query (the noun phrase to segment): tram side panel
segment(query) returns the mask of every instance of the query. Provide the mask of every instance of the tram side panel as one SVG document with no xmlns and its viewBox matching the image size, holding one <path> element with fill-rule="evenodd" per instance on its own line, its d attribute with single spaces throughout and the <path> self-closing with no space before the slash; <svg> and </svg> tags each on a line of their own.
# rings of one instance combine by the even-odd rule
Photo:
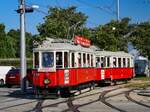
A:
<svg viewBox="0 0 150 112">
<path fill-rule="evenodd" d="M 56 80 L 58 80 L 53 82 L 57 84 L 52 84 L 48 86 L 53 86 L 53 85 L 61 87 L 69 87 L 78 86 L 78 85 L 86 83 L 95 81 L 96 79 L 97 74 L 96 69 L 97 68 L 69 68 L 71 69 L 61 70 L 57 70 Z M 53 78 L 54 80 L 56 79 L 54 78 Z"/>
<path fill-rule="evenodd" d="M 110 81 L 111 77 L 110 78 L 111 74 L 111 69 L 109 68 L 97 68 L 97 72 L 96 81 L 101 84 L 102 83 L 110 83 L 111 79 Z"/>
<path fill-rule="evenodd" d="M 111 68 L 105 68 L 104 71 L 105 69 L 105 73 L 104 77 L 105 75 L 104 79 L 106 80 L 110 80 L 111 76 L 110 78 L 111 74 Z"/>
<path fill-rule="evenodd" d="M 85 83 L 91 82 L 96 80 L 97 72 L 96 73 L 96 68 L 74 68 L 70 69 L 59 69 L 55 71 L 57 72 L 42 72 L 34 71 L 34 76 L 33 81 L 34 85 L 40 87 L 44 88 L 47 87 L 45 88 L 61 87 L 68 87 L 75 86 Z M 49 79 L 50 82 L 48 84 L 44 84 L 44 80 L 46 79 Z"/>
<path fill-rule="evenodd" d="M 123 75 L 122 79 L 123 78 L 126 79 L 131 79 L 133 76 L 133 68 L 122 68 L 123 70 L 122 69 Z"/>
<path fill-rule="evenodd" d="M 52 86 L 53 87 L 57 85 L 57 79 L 56 74 L 57 76 L 56 72 L 38 72 L 34 73 L 33 83 L 34 85 L 39 87 Z M 47 84 L 44 83 L 45 78 L 46 80 L 47 78 L 50 82 Z"/>
<path fill-rule="evenodd" d="M 63 70 L 58 70 L 57 73 L 57 78 L 58 86 L 62 87 L 75 86 L 77 84 L 76 77 L 76 69 L 75 69 L 71 68 L 73 69 L 68 69 L 61 71 Z"/>
<path fill-rule="evenodd" d="M 81 84 L 94 81 L 96 80 L 97 73 L 96 68 L 79 68 L 78 70 L 77 68 L 76 76 L 77 80 L 77 84 Z"/>
<path fill-rule="evenodd" d="M 118 80 L 129 79 L 133 77 L 133 68 L 112 68 L 111 73 L 111 80 Z"/>
</svg>

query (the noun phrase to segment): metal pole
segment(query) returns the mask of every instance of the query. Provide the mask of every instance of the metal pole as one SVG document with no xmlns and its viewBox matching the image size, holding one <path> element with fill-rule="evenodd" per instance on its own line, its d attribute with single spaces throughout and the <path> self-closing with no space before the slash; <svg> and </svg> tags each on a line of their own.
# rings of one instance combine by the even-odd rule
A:
<svg viewBox="0 0 150 112">
<path fill-rule="evenodd" d="M 81 21 L 77 22 L 74 26 L 73 24 L 73 37 L 71 38 L 74 38 L 77 25 L 81 23 Z"/>
<path fill-rule="evenodd" d="M 120 18 L 120 0 L 117 0 L 117 19 L 119 22 Z"/>
<path fill-rule="evenodd" d="M 25 79 L 26 75 L 26 56 L 25 47 L 26 49 L 25 44 L 25 0 L 20 0 L 20 37 L 21 35 L 20 40 L 20 54 L 21 58 L 20 56 L 21 60 L 20 58 L 21 66 L 21 75 L 20 79 L 21 85 L 21 90 L 23 93 L 26 92 L 26 77 Z"/>
</svg>

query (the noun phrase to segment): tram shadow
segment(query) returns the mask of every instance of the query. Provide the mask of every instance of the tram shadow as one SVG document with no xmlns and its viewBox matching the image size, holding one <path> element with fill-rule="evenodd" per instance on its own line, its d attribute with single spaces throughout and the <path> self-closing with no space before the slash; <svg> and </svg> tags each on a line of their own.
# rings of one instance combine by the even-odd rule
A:
<svg viewBox="0 0 150 112">
<path fill-rule="evenodd" d="M 111 85 L 111 83 L 99 83 L 95 86 L 98 87 L 106 87 Z"/>
<path fill-rule="evenodd" d="M 57 99 L 60 97 L 58 95 L 54 94 L 37 94 L 34 92 L 36 91 L 31 88 L 28 89 L 24 92 L 23 93 L 19 87 L 17 90 L 12 91 L 11 90 L 7 96 L 8 97 L 18 98 L 23 99 Z"/>
</svg>

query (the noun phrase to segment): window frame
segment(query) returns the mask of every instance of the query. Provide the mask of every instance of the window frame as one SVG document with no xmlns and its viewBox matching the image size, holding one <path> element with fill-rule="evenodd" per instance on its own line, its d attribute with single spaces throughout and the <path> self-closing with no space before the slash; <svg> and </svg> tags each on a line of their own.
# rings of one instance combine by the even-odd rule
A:
<svg viewBox="0 0 150 112">
<path fill-rule="evenodd" d="M 55 52 L 53 51 L 42 51 L 41 54 L 41 68 L 53 68 L 55 65 Z M 49 67 L 44 67 L 43 64 L 43 53 L 53 53 L 53 65 Z"/>
</svg>

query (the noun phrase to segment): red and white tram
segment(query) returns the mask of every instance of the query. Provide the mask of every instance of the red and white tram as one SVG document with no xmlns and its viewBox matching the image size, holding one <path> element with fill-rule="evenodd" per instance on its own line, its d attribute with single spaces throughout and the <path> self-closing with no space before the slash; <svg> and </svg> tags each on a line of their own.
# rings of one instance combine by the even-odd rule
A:
<svg viewBox="0 0 150 112">
<path fill-rule="evenodd" d="M 97 80 L 101 80 L 103 82 L 112 82 L 116 83 L 118 81 L 125 81 L 129 80 L 134 77 L 134 63 L 133 56 L 129 54 L 122 51 L 118 52 L 104 51 L 96 51 L 96 67 L 98 67 L 101 69 L 98 69 L 98 73 L 101 74 L 100 78 Z"/>
<path fill-rule="evenodd" d="M 50 92 L 61 92 L 68 91 L 71 89 L 80 89 L 88 86 L 92 86 L 94 82 L 96 79 L 97 73 L 97 69 L 95 66 L 95 53 L 93 49 L 89 47 L 83 47 L 80 45 L 75 45 L 74 43 L 63 40 L 49 39 L 46 41 L 41 45 L 37 48 L 35 48 L 33 52 L 34 64 L 34 69 L 35 67 L 34 74 L 33 83 L 36 88 L 42 92 L 42 90 L 46 90 Z"/>
<path fill-rule="evenodd" d="M 81 89 L 93 86 L 97 83 L 104 81 L 110 81 L 115 82 L 119 80 L 127 80 L 132 78 L 134 73 L 133 64 L 133 57 L 127 53 L 123 52 L 121 52 L 99 51 L 96 47 L 90 45 L 90 41 L 81 37 L 77 37 L 79 38 L 75 38 L 75 43 L 67 40 L 57 39 L 51 39 L 49 38 L 36 48 L 33 51 L 33 64 L 34 68 L 33 73 L 33 84 L 39 92 L 57 93 L 61 93 L 68 92 L 71 90 L 81 90 Z"/>
</svg>

